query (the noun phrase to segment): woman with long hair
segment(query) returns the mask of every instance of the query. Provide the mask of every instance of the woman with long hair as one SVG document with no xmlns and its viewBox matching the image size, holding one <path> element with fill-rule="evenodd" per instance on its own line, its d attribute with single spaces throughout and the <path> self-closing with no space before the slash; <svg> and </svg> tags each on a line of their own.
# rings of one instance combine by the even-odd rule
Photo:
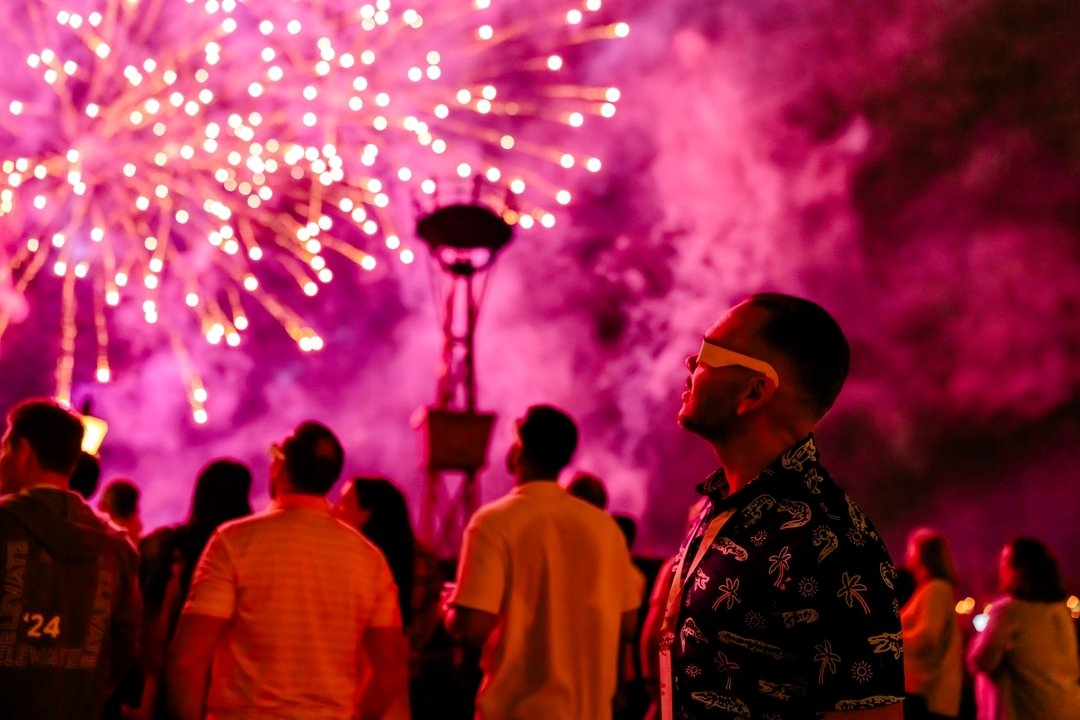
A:
<svg viewBox="0 0 1080 720">
<path fill-rule="evenodd" d="M 919 528 L 909 536 L 905 563 L 915 582 L 915 591 L 900 611 L 904 642 L 905 720 L 934 720 L 957 717 L 960 710 L 962 682 L 962 643 L 955 616 L 955 601 L 956 570 L 952 554 L 943 535 L 931 528 Z"/>
<path fill-rule="evenodd" d="M 166 718 L 164 703 L 165 694 L 160 686 L 162 680 L 164 656 L 176 627 L 180 612 L 189 591 L 193 573 L 204 548 L 215 530 L 225 522 L 250 515 L 252 511 L 249 498 L 253 475 L 244 464 L 232 459 L 219 459 L 210 462 L 201 469 L 197 478 L 188 519 L 181 525 L 159 529 L 144 539 L 141 575 L 144 579 L 144 664 L 146 672 L 142 704 L 137 716 L 141 718 Z"/>
<path fill-rule="evenodd" d="M 976 676 L 976 695 L 979 720 L 1075 720 L 1080 717 L 1080 664 L 1075 627 L 1066 603 L 1066 593 L 1056 558 L 1046 545 L 1030 537 L 1015 537 L 1002 550 L 999 563 L 999 584 L 1004 596 L 991 603 L 987 626 L 973 641 L 968 654 L 968 662 Z"/>
<path fill-rule="evenodd" d="M 346 485 L 334 510 L 336 516 L 342 521 L 358 530 L 384 554 L 398 589 L 399 603 L 404 633 L 409 637 L 413 615 L 413 592 L 416 558 L 416 544 L 405 498 L 401 490 L 387 479 L 378 477 L 356 477 Z M 403 695 L 395 700 L 385 716 L 385 720 L 404 720 L 411 717 L 409 694 L 407 690 Z"/>
</svg>

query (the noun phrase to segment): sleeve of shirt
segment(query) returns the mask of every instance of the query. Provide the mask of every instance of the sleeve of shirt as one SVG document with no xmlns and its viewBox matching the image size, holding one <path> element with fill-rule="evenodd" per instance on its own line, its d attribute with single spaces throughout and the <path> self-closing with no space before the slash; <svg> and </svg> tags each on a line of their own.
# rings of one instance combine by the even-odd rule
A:
<svg viewBox="0 0 1080 720">
<path fill-rule="evenodd" d="M 822 711 L 853 710 L 899 703 L 904 695 L 903 650 L 898 606 L 889 582 L 894 572 L 886 550 L 880 542 L 864 533 L 856 542 L 836 536 L 841 526 L 826 530 L 831 534 L 827 543 L 801 547 L 792 562 L 792 578 L 813 577 L 814 596 L 808 599 L 800 592 L 783 594 L 792 608 L 785 617 L 785 627 L 802 635 L 800 664 L 810 682 L 815 709 Z M 838 545 L 823 557 L 820 548 L 827 548 L 834 540 Z"/>
<path fill-rule="evenodd" d="M 991 674 L 1000 666 L 1013 639 L 1016 629 L 1011 617 L 1010 603 L 1005 600 L 993 603 L 989 609 L 987 626 L 973 639 L 968 656 L 969 667 L 975 672 Z"/>
<path fill-rule="evenodd" d="M 949 623 L 954 623 L 955 604 L 950 586 L 942 581 L 932 581 L 921 592 L 917 592 L 904 608 L 901 615 L 904 649 L 905 654 L 925 658 L 929 661 L 934 661 L 945 653 L 950 637 Z"/>
<path fill-rule="evenodd" d="M 236 571 L 224 540 L 219 532 L 215 532 L 208 543 L 194 571 L 188 599 L 183 609 L 183 614 L 199 614 L 217 618 L 229 618 L 233 615 L 236 603 L 237 585 Z"/>
<path fill-rule="evenodd" d="M 464 534 L 456 589 L 451 599 L 452 604 L 497 614 L 502 606 L 509 560 L 505 543 L 485 519 L 484 514 L 477 514 L 470 522 Z"/>
</svg>

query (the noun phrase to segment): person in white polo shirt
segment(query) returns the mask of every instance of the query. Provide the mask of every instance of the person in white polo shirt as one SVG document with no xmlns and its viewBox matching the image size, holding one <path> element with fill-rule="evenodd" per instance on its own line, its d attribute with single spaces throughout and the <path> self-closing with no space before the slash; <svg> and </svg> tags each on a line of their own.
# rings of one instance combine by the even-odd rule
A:
<svg viewBox="0 0 1080 720">
<path fill-rule="evenodd" d="M 610 720 L 616 692 L 620 641 L 633 636 L 644 586 L 635 572 L 623 535 L 611 515 L 569 494 L 555 482 L 560 471 L 569 463 L 577 444 L 577 428 L 564 412 L 549 406 L 532 406 L 515 426 L 515 439 L 506 461 L 518 484 L 508 495 L 478 510 L 465 531 L 456 587 L 447 601 L 445 621 L 452 638 L 481 649 L 482 682 L 476 698 L 476 717 L 485 720 L 549 720 L 556 717 L 577 720 Z"/>
<path fill-rule="evenodd" d="M 169 700 L 173 714 L 180 719 L 237 720 L 283 718 L 343 720 L 379 718 L 390 700 L 405 688 L 407 655 L 394 583 L 384 556 L 354 529 L 332 517 L 325 496 L 341 474 L 344 453 L 335 435 L 321 423 L 301 423 L 284 441 L 271 447 L 270 488 L 273 502 L 266 511 L 221 526 L 212 537 L 199 562 L 169 656 Z"/>
</svg>

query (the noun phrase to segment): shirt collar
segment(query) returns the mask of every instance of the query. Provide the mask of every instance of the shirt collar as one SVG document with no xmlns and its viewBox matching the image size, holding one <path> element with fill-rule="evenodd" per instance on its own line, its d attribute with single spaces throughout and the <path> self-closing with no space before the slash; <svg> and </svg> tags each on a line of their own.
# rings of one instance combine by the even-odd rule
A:
<svg viewBox="0 0 1080 720">
<path fill-rule="evenodd" d="M 299 493 L 287 493 L 279 496 L 272 501 L 269 508 L 271 510 L 287 510 L 291 509 L 304 510 L 311 510 L 329 512 L 329 505 L 325 497 Z"/>
<path fill-rule="evenodd" d="M 510 493 L 521 495 L 548 496 L 566 492 L 555 480 L 532 480 L 527 482 L 516 484 Z"/>
</svg>

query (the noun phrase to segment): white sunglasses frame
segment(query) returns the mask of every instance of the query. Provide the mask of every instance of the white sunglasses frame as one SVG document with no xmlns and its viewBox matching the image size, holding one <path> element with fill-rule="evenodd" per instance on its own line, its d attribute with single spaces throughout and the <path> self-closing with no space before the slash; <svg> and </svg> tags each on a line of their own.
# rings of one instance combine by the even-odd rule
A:
<svg viewBox="0 0 1080 720">
<path fill-rule="evenodd" d="M 696 363 L 714 368 L 738 366 L 763 374 L 778 388 L 780 384 L 778 373 L 772 365 L 764 361 L 729 349 L 712 342 L 708 338 L 704 338 L 701 347 L 696 357 Z"/>
</svg>

